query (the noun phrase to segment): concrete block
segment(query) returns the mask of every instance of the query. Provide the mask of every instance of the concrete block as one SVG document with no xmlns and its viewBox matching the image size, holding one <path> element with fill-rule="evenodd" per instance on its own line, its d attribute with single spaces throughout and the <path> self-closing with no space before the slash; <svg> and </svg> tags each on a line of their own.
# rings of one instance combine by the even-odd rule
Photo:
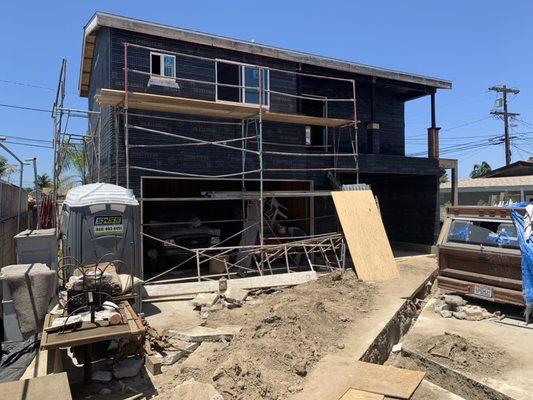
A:
<svg viewBox="0 0 533 400">
<path fill-rule="evenodd" d="M 246 299 L 248 295 L 248 291 L 246 290 L 235 287 L 229 287 L 224 293 L 224 297 L 227 302 L 232 303 L 242 304 Z"/>
<path fill-rule="evenodd" d="M 118 363 L 113 366 L 113 376 L 118 379 L 133 377 L 137 375 L 140 371 L 144 363 L 144 358 L 127 358 Z"/>
<path fill-rule="evenodd" d="M 239 326 L 224 326 L 216 328 L 211 328 L 202 326 L 198 326 L 188 330 L 182 331 L 169 331 L 174 338 L 188 342 L 221 341 L 229 341 L 243 328 Z"/>
<path fill-rule="evenodd" d="M 452 307 L 458 307 L 463 306 L 467 304 L 467 301 L 462 298 L 462 297 L 455 295 L 444 295 L 443 298 L 444 302 Z"/>
<path fill-rule="evenodd" d="M 393 346 L 391 350 L 392 353 L 397 353 L 401 352 L 402 348 L 402 343 L 400 343 L 393 345 Z"/>
<path fill-rule="evenodd" d="M 218 300 L 220 296 L 216 293 L 200 293 L 192 300 L 191 301 L 194 307 L 199 308 L 206 307 L 210 307 L 214 305 Z"/>
</svg>

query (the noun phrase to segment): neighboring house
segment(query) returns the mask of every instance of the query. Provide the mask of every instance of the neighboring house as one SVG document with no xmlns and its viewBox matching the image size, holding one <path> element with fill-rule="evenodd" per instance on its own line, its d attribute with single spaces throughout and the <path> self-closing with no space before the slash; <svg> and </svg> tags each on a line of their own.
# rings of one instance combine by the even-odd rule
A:
<svg viewBox="0 0 533 400">
<path fill-rule="evenodd" d="M 464 180 L 459 182 L 458 189 L 459 205 L 495 205 L 502 201 L 512 200 L 513 202 L 528 201 L 533 201 L 533 175 L 524 175 L 522 176 L 486 177 Z M 440 204 L 445 205 L 449 204 L 450 200 L 451 183 L 447 182 L 440 185 Z"/>
<path fill-rule="evenodd" d="M 391 241 L 433 244 L 438 233 L 438 190 L 440 170 L 436 152 L 428 158 L 406 157 L 404 107 L 406 102 L 425 96 L 434 98 L 437 89 L 452 88 L 448 81 L 318 56 L 101 13 L 96 13 L 85 27 L 79 88 L 81 96 L 88 98 L 89 110 L 101 111 L 101 120 L 91 117 L 90 129 L 95 141 L 90 149 L 92 179 L 130 187 L 141 200 L 143 221 L 162 220 L 171 222 L 178 212 L 194 213 L 202 219 L 221 220 L 244 214 L 238 197 L 251 196 L 260 191 L 262 177 L 266 191 L 302 191 L 302 199 L 282 199 L 291 219 L 297 220 L 304 232 L 317 234 L 337 229 L 337 221 L 329 192 L 344 184 L 369 183 L 377 197 L 385 226 Z M 231 201 L 214 208 L 204 197 L 224 192 Z M 438 131 L 433 117 L 430 137 L 436 138 Z M 221 224 L 222 236 L 232 234 L 232 230 Z M 434 118 L 436 108 L 431 101 Z"/>
</svg>

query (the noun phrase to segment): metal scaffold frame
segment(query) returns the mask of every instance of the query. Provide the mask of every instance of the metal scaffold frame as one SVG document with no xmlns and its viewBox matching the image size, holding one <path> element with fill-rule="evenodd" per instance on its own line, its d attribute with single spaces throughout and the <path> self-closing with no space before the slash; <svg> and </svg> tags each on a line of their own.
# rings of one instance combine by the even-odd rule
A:
<svg viewBox="0 0 533 400">
<path fill-rule="evenodd" d="M 59 226 L 59 220 L 58 193 L 60 186 L 61 175 L 65 162 L 66 153 L 70 147 L 80 146 L 83 153 L 83 158 L 87 159 L 89 154 L 88 147 L 90 143 L 92 146 L 92 155 L 94 159 L 93 165 L 96 165 L 96 172 L 97 180 L 100 181 L 100 159 L 101 115 L 99 111 L 93 111 L 68 108 L 64 107 L 66 92 L 66 81 L 67 61 L 63 59 L 61 65 L 55 100 L 52 109 L 51 115 L 53 122 L 53 152 L 54 156 L 53 179 L 53 204 L 55 217 L 53 221 L 57 230 Z M 92 124 L 89 134 L 78 134 L 69 132 L 69 123 L 71 118 L 84 118 L 88 119 L 95 118 L 96 122 Z"/>
<path fill-rule="evenodd" d="M 131 68 L 128 63 L 128 52 L 131 47 L 187 58 L 211 62 L 216 70 L 218 59 L 169 51 L 130 43 L 124 43 L 124 89 L 121 103 L 116 105 L 116 127 L 118 123 L 118 115 L 122 113 L 124 134 L 126 187 L 130 189 L 131 169 L 168 176 L 202 179 L 229 179 L 241 177 L 243 208 L 246 200 L 259 202 L 259 244 L 251 246 L 221 247 L 228 238 L 216 245 L 205 248 L 187 248 L 174 244 L 166 243 L 191 253 L 187 260 L 147 280 L 148 284 L 191 261 L 196 259 L 197 275 L 189 279 L 211 279 L 223 276 L 230 278 L 236 274 L 235 270 L 261 274 L 274 272 L 273 261 L 280 260 L 286 265 L 282 268 L 291 273 L 294 255 L 305 254 L 310 270 L 339 268 L 344 267 L 346 247 L 342 235 L 336 232 L 323 235 L 310 235 L 297 238 L 275 238 L 278 243 L 269 243 L 273 238 L 265 238 L 265 199 L 276 197 L 303 197 L 330 196 L 330 192 L 264 192 L 265 172 L 292 172 L 331 171 L 336 176 L 338 171 L 353 172 L 359 184 L 358 141 L 356 91 L 355 80 L 266 67 L 258 65 L 252 65 L 258 72 L 258 86 L 237 85 L 179 77 L 164 77 L 170 81 L 214 86 L 216 90 L 220 87 L 237 88 L 241 90 L 251 90 L 259 96 L 254 115 L 248 115 L 237 122 L 186 119 L 182 121 L 201 124 L 228 124 L 241 127 L 241 138 L 208 141 L 185 135 L 130 124 L 130 97 L 137 95 L 129 88 L 129 73 L 138 74 L 150 77 L 161 77 L 152 73 Z M 317 153 L 265 150 L 264 145 L 276 147 L 288 144 L 263 141 L 263 124 L 265 117 L 274 120 L 268 110 L 271 95 L 318 101 L 324 104 L 326 111 L 325 118 L 314 118 L 328 127 L 327 104 L 335 102 L 351 102 L 353 106 L 353 117 L 345 125 L 333 127 L 333 152 Z M 209 175 L 180 171 L 173 171 L 130 165 L 130 151 L 137 149 L 172 147 L 176 148 L 190 146 L 214 146 L 241 153 L 242 168 L 239 172 Z M 277 91 L 262 83 L 264 70 L 321 79 L 346 82 L 352 88 L 352 98 L 320 98 Z M 264 164 L 264 154 L 297 157 L 332 157 L 332 167 L 315 169 L 275 168 Z M 180 143 L 170 144 L 130 144 L 130 129 L 153 135 L 161 135 L 177 139 Z M 144 198 L 141 176 L 140 180 L 141 192 L 140 202 L 141 210 L 141 237 L 165 243 L 164 241 L 145 232 L 143 214 L 145 202 L 162 201 L 184 201 L 184 198 Z M 225 274 L 202 276 L 201 265 L 213 259 L 223 263 L 226 270 Z M 342 129 L 348 129 L 352 148 L 351 153 L 338 153 Z M 338 168 L 339 157 L 354 157 L 354 168 Z M 246 155 L 257 156 L 258 168 L 246 170 Z M 131 112 L 131 116 L 180 121 L 180 119 Z M 292 123 L 303 123 L 298 120 L 292 121 L 291 114 L 276 114 L 277 121 Z M 258 182 L 259 190 L 252 193 L 246 191 L 246 183 L 253 180 Z M 236 251 L 242 258 L 230 263 L 225 255 Z M 253 260 L 255 268 L 244 267 L 240 262 L 244 258 Z M 230 237 L 241 235 L 252 227 L 245 227 Z M 315 264 L 316 255 L 321 257 L 323 264 Z M 135 110 L 144 108 L 135 102 Z M 248 132 L 253 125 L 255 133 Z M 144 273 L 144 256 L 141 267 Z M 233 116 L 227 116 L 231 120 L 238 119 Z M 265 95 L 269 103 L 264 105 Z M 203 197 L 189 200 L 204 200 Z M 235 64 L 250 65 L 231 61 Z M 256 149 L 250 148 L 253 143 Z M 118 176 L 118 161 L 116 165 Z"/>
</svg>

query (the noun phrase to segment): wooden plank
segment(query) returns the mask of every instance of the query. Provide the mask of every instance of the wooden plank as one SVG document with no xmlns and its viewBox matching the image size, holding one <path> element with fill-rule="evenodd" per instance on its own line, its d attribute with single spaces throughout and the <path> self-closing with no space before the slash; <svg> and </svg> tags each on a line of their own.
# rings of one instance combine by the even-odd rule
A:
<svg viewBox="0 0 533 400">
<path fill-rule="evenodd" d="M 232 288 L 247 289 L 264 288 L 280 286 L 293 286 L 318 279 L 315 271 L 306 271 L 304 272 L 286 273 L 282 274 L 258 276 L 245 278 L 231 279 L 227 281 L 227 287 Z M 163 297 L 179 296 L 187 294 L 213 292 L 219 292 L 219 281 L 206 281 L 204 282 L 171 283 L 167 284 L 151 285 L 144 286 L 145 292 L 142 297 L 154 298 Z"/>
<path fill-rule="evenodd" d="M 354 378 L 350 385 L 350 388 L 369 392 L 376 393 L 395 398 L 404 399 L 409 399 L 420 384 L 425 376 L 425 372 L 402 369 L 390 366 L 386 366 L 357 361 L 354 361 Z"/>
<path fill-rule="evenodd" d="M 353 389 L 348 389 L 348 391 L 338 400 L 382 400 L 384 399 L 384 395 Z"/>
<path fill-rule="evenodd" d="M 182 114 L 239 119 L 243 119 L 252 118 L 259 113 L 259 107 L 254 105 L 235 103 L 227 103 L 187 98 L 152 94 L 148 93 L 130 92 L 128 95 L 128 104 L 130 108 L 157 111 L 173 112 Z M 323 118 L 303 115 L 279 113 L 274 113 L 265 108 L 263 115 L 263 120 L 275 122 L 299 124 L 335 127 L 345 126 L 354 122 L 348 119 Z M 100 105 L 105 105 L 116 106 L 122 104 L 124 100 L 124 91 L 120 90 L 105 89 L 101 89 L 99 95 L 97 95 L 97 100 Z"/>
<path fill-rule="evenodd" d="M 58 399 L 67 400 L 72 400 L 67 374 L 63 373 L 53 374 L 29 379 L 0 383 L 0 391 L 2 399 L 47 400 L 54 400 Z"/>
<path fill-rule="evenodd" d="M 369 189 L 362 191 L 342 191 L 332 192 L 334 203 L 347 243 L 356 273 L 362 281 L 375 281 L 392 279 L 399 277 L 398 271 L 391 247 L 386 234 L 383 223 L 372 193 Z"/>
</svg>

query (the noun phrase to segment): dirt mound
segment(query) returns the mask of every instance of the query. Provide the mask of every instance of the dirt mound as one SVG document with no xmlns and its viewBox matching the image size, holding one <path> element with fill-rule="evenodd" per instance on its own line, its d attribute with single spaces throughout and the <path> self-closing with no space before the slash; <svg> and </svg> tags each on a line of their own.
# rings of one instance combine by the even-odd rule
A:
<svg viewBox="0 0 533 400">
<path fill-rule="evenodd" d="M 351 322 L 359 315 L 368 311 L 372 303 L 374 291 L 372 285 L 359 282 L 352 271 L 336 271 L 314 281 L 294 287 L 263 294 L 246 302 L 243 307 L 235 309 L 224 309 L 210 314 L 205 325 L 213 327 L 230 324 L 242 326 L 242 330 L 232 342 L 216 347 L 203 358 L 204 364 L 199 368 L 181 368 L 181 363 L 173 366 L 174 374 L 164 373 L 175 380 L 166 387 L 171 391 L 174 384 L 193 378 L 199 381 L 210 383 L 227 399 L 283 399 L 302 389 L 301 384 L 308 372 L 323 355 L 343 348 L 342 339 Z M 159 391 L 162 396 L 171 395 L 163 388 Z"/>
<path fill-rule="evenodd" d="M 473 373 L 479 373 L 487 375 L 493 375 L 502 371 L 511 360 L 509 355 L 504 351 L 492 345 L 487 344 L 475 339 L 467 338 L 451 333 L 445 333 L 445 334 L 423 339 L 417 344 L 417 349 L 420 354 L 426 355 L 438 362 L 456 369 Z"/>
</svg>

